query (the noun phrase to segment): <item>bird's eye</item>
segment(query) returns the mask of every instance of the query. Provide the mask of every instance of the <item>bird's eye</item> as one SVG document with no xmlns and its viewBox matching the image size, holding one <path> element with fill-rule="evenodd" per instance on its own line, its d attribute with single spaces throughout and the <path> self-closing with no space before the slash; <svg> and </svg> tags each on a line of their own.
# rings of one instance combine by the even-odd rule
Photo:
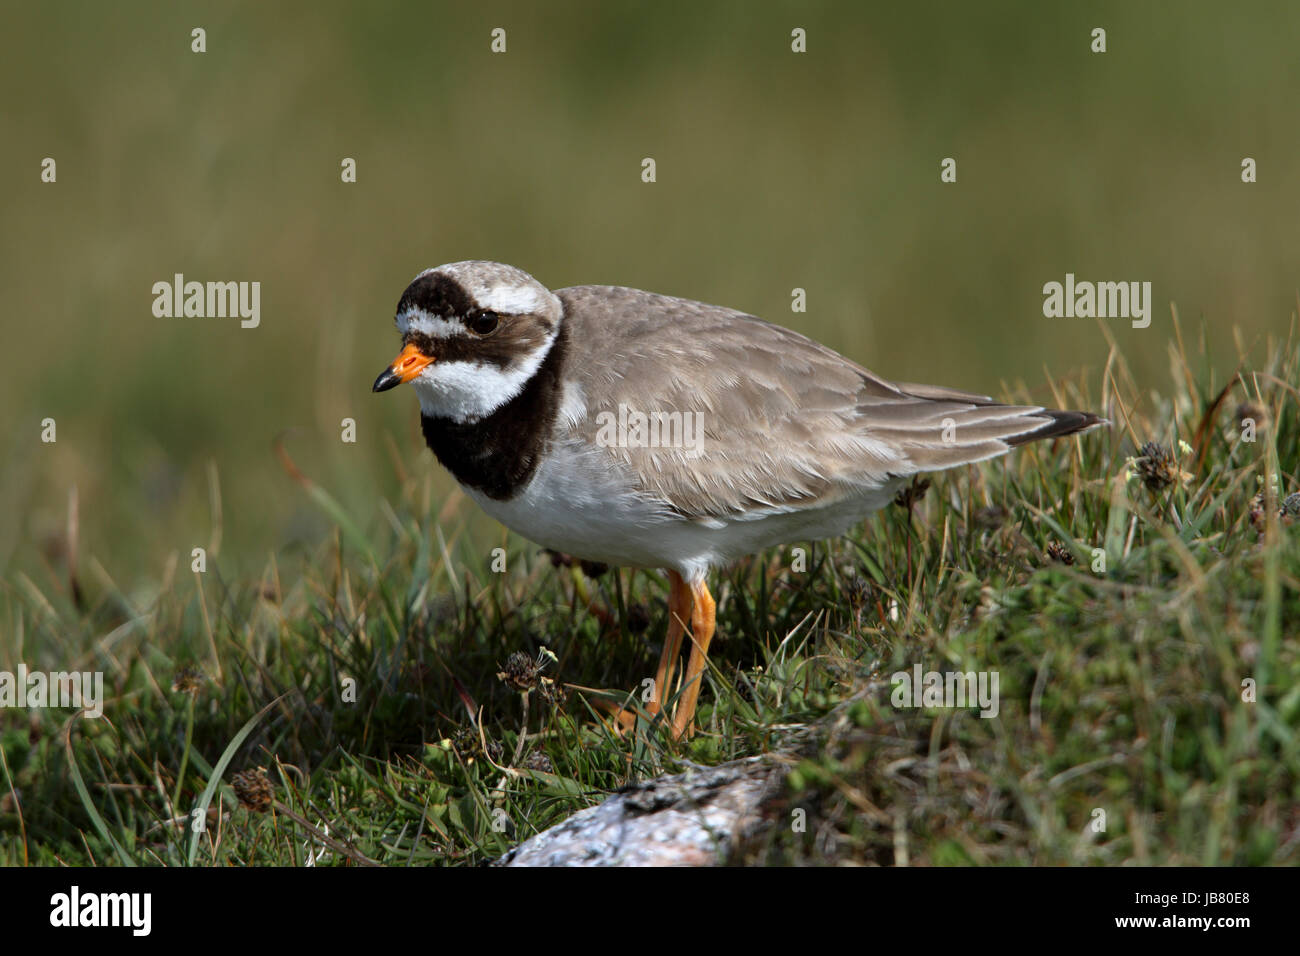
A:
<svg viewBox="0 0 1300 956">
<path fill-rule="evenodd" d="M 496 312 L 489 310 L 481 310 L 468 315 L 468 326 L 472 332 L 481 336 L 488 335 L 496 329 L 499 323 L 499 317 Z"/>
</svg>

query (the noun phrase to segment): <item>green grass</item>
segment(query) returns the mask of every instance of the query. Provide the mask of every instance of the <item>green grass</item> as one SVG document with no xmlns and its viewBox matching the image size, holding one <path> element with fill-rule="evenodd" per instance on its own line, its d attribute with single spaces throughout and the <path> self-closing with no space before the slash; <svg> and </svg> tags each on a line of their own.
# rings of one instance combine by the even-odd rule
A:
<svg viewBox="0 0 1300 956">
<path fill-rule="evenodd" d="M 590 579 L 504 532 L 486 547 L 466 530 L 474 509 L 465 499 L 433 500 L 429 472 L 408 479 L 370 527 L 349 517 L 324 486 L 299 475 L 300 488 L 337 530 L 313 550 L 277 552 L 255 580 L 228 577 L 218 559 L 195 575 L 182 555 L 150 589 L 119 590 L 96 555 L 77 553 L 75 528 L 42 577 L 16 572 L 3 584 L 0 668 L 104 670 L 107 696 L 104 719 L 78 719 L 66 711 L 0 711 L 0 863 L 9 865 L 478 864 L 634 779 L 759 753 L 781 753 L 789 768 L 784 795 L 767 810 L 771 824 L 739 850 L 739 862 L 970 864 L 1285 864 L 1300 857 L 1300 658 L 1300 519 L 1278 514 L 1300 486 L 1299 426 L 1300 344 L 1293 334 L 1241 357 L 1239 380 L 1192 347 L 1171 350 L 1171 381 L 1161 395 L 1137 388 L 1117 356 L 1104 372 L 1053 384 L 1058 405 L 1106 410 L 1116 425 L 1078 438 L 1027 447 L 995 464 L 940 475 L 912 509 L 894 505 L 839 540 L 809 544 L 806 571 L 792 571 L 792 548 L 756 555 L 714 579 L 720 626 L 694 740 L 613 736 L 575 686 L 627 693 L 653 671 L 665 625 L 666 583 L 658 573 L 615 571 Z M 997 670 L 1002 690 L 999 716 L 982 720 L 971 710 L 893 708 L 889 675 L 918 663 L 930 670 Z M 522 695 L 496 676 L 515 650 L 542 662 L 558 693 Z M 265 766 L 278 805 L 262 814 L 237 806 L 230 775 Z M 1177 450 L 1168 487 L 1151 490 L 1133 459 L 1148 440 Z M 1252 401 L 1266 409 L 1256 443 L 1239 441 L 1238 407 Z M 507 549 L 507 572 L 492 573 L 493 545 Z M 200 672 L 193 690 L 171 688 L 191 670 Z M 1096 547 L 1106 550 L 1106 573 L 1091 570 Z M 1256 681 L 1256 701 L 1242 701 L 1244 679 Z"/>
</svg>

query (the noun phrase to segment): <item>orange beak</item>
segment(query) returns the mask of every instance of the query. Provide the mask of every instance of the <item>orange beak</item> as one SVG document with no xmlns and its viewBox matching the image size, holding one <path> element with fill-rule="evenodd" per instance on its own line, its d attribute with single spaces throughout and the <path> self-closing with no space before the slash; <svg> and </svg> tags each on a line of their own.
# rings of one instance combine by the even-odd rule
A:
<svg viewBox="0 0 1300 956">
<path fill-rule="evenodd" d="M 411 381 L 427 366 L 434 361 L 433 357 L 425 355 L 413 343 L 406 345 L 389 367 L 377 378 L 372 388 L 373 392 L 381 392 Z"/>
</svg>

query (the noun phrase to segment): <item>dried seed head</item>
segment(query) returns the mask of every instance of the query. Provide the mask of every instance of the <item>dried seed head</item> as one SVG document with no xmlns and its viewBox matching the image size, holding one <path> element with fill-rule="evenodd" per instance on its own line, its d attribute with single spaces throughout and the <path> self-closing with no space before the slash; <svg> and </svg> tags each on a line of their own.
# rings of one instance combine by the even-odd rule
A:
<svg viewBox="0 0 1300 956">
<path fill-rule="evenodd" d="M 449 739 L 454 749 L 463 754 L 472 753 L 478 746 L 479 740 L 478 735 L 473 727 L 463 726 L 457 728 Z"/>
<path fill-rule="evenodd" d="M 1074 564 L 1075 559 L 1073 554 L 1064 543 L 1056 539 L 1054 539 L 1047 544 L 1046 553 L 1049 558 L 1054 561 L 1068 566 Z"/>
<path fill-rule="evenodd" d="M 1289 495 L 1282 501 L 1279 514 L 1286 524 L 1290 524 L 1290 520 L 1300 518 L 1300 491 Z"/>
<path fill-rule="evenodd" d="M 845 595 L 852 610 L 859 610 L 867 603 L 872 591 L 872 585 L 868 579 L 855 573 L 846 579 L 845 586 Z"/>
<path fill-rule="evenodd" d="M 173 692 L 197 694 L 201 688 L 205 678 L 203 672 L 195 667 L 187 665 L 180 668 L 175 673 L 171 687 Z"/>
<path fill-rule="evenodd" d="M 1289 495 L 1280 502 L 1277 514 L 1280 523 L 1284 528 L 1300 522 L 1300 491 Z M 1262 534 L 1265 530 L 1267 525 L 1267 496 L 1265 491 L 1261 491 L 1252 498 L 1249 508 L 1249 519 L 1253 528 Z"/>
<path fill-rule="evenodd" d="M 478 729 L 472 726 L 464 726 L 457 729 L 451 737 L 452 746 L 464 757 L 471 762 L 478 757 L 486 755 Z M 486 754 L 493 762 L 499 762 L 504 750 L 499 741 L 488 739 Z"/>
<path fill-rule="evenodd" d="M 264 768 L 260 767 L 236 773 L 231 777 L 231 784 L 238 798 L 240 805 L 251 811 L 260 813 L 269 811 L 274 803 L 274 790 Z"/>
<path fill-rule="evenodd" d="M 1145 486 L 1153 493 L 1168 487 L 1178 479 L 1179 473 L 1173 454 L 1168 448 L 1154 442 L 1147 442 L 1142 448 L 1134 463 L 1139 477 Z"/>
<path fill-rule="evenodd" d="M 509 656 L 502 670 L 498 672 L 497 677 L 509 686 L 518 691 L 525 693 L 533 689 L 539 675 L 540 667 L 524 652 L 516 651 Z"/>
<path fill-rule="evenodd" d="M 551 761 L 547 755 L 540 751 L 533 751 L 528 754 L 523 763 L 524 769 L 540 772 L 549 773 L 553 773 L 553 766 Z"/>
<path fill-rule="evenodd" d="M 912 506 L 923 499 L 931 484 L 930 479 L 913 478 L 911 484 L 899 490 L 894 499 L 894 503 L 899 506 L 910 510 Z"/>
</svg>

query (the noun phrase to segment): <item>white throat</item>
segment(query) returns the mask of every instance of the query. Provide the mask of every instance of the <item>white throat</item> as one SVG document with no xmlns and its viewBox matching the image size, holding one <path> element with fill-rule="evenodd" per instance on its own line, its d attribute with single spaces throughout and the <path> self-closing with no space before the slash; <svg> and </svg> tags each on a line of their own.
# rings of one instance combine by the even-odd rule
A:
<svg viewBox="0 0 1300 956">
<path fill-rule="evenodd" d="M 412 381 L 423 415 L 451 419 L 457 422 L 475 421 L 491 414 L 519 395 L 540 367 L 554 342 L 556 334 L 553 330 L 542 346 L 519 358 L 505 369 L 486 362 L 446 361 L 435 360 Z"/>
</svg>

